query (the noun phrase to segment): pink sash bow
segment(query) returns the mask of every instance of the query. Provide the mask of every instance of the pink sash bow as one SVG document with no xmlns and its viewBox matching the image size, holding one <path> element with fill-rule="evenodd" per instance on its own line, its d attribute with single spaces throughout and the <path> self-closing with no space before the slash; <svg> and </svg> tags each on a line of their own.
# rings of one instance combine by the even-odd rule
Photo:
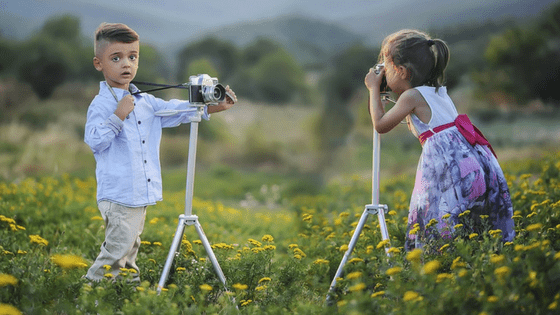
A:
<svg viewBox="0 0 560 315">
<path fill-rule="evenodd" d="M 419 135 L 419 142 L 423 145 L 427 139 L 436 133 L 451 127 L 456 126 L 459 131 L 471 145 L 479 144 L 488 146 L 494 155 L 496 157 L 497 157 L 491 145 L 478 128 L 474 126 L 466 114 L 462 114 L 458 115 L 454 122 L 438 126 L 433 129 L 434 133 L 430 130 L 429 130 Z"/>
</svg>

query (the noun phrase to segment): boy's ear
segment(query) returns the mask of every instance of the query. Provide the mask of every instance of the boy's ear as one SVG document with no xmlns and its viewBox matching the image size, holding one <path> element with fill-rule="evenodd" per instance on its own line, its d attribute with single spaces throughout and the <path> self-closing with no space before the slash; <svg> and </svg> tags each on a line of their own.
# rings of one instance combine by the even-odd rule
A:
<svg viewBox="0 0 560 315">
<path fill-rule="evenodd" d="M 97 56 L 93 58 L 93 64 L 94 66 L 97 71 L 102 71 L 102 68 L 101 61 Z"/>
</svg>

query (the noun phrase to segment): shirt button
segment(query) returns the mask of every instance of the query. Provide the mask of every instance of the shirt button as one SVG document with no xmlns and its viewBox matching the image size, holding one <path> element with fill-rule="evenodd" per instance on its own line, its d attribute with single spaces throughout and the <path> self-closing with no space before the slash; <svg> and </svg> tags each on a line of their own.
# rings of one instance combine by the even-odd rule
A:
<svg viewBox="0 0 560 315">
<path fill-rule="evenodd" d="M 138 121 L 138 124 L 141 124 L 141 121 Z"/>
<path fill-rule="evenodd" d="M 151 182 L 151 179 L 146 180 L 149 182 Z"/>
<path fill-rule="evenodd" d="M 145 142 L 145 140 L 142 140 L 142 144 L 146 143 Z"/>
<path fill-rule="evenodd" d="M 144 163 L 147 163 L 147 160 L 144 160 Z"/>
</svg>

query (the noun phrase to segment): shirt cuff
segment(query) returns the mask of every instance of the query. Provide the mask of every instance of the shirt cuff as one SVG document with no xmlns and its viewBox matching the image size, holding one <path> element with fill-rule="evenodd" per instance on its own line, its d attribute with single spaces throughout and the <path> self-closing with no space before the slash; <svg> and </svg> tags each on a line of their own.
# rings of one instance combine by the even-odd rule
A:
<svg viewBox="0 0 560 315">
<path fill-rule="evenodd" d="M 204 106 L 204 112 L 202 116 L 201 115 L 202 119 L 203 119 L 208 121 L 210 117 L 210 114 L 208 112 L 208 105 Z"/>
<path fill-rule="evenodd" d="M 123 126 L 123 122 L 117 115 L 113 114 L 105 121 L 105 125 L 108 126 L 117 136 L 121 131 Z"/>
</svg>

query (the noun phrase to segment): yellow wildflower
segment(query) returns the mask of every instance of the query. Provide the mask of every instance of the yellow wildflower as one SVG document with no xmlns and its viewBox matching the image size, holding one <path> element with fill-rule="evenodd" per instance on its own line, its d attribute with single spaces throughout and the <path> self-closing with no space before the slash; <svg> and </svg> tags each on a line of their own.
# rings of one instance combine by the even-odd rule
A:
<svg viewBox="0 0 560 315">
<path fill-rule="evenodd" d="M 349 260 L 348 263 L 363 262 L 364 262 L 364 260 L 360 258 L 353 258 Z"/>
<path fill-rule="evenodd" d="M 439 283 L 447 279 L 453 279 L 453 275 L 448 273 L 441 273 L 439 274 L 438 274 L 436 279 L 436 283 Z"/>
<path fill-rule="evenodd" d="M 378 291 L 380 292 L 375 292 L 372 294 L 371 295 L 372 298 L 384 295 L 385 293 L 385 291 Z"/>
<path fill-rule="evenodd" d="M 501 266 L 503 267 L 496 268 L 494 272 L 497 276 L 502 277 L 508 276 L 511 272 L 511 270 L 510 268 L 506 266 Z"/>
<path fill-rule="evenodd" d="M 543 225 L 540 223 L 534 223 L 536 224 L 532 224 L 526 227 L 526 230 L 529 231 L 534 231 L 542 229 Z"/>
<path fill-rule="evenodd" d="M 388 253 L 392 254 L 396 254 L 400 253 L 400 249 L 395 247 L 391 247 L 388 251 Z"/>
<path fill-rule="evenodd" d="M 470 214 L 470 210 L 465 210 L 465 211 L 459 214 L 458 217 L 462 217 L 466 215 Z"/>
<path fill-rule="evenodd" d="M 157 246 L 162 246 L 162 243 L 160 242 L 153 242 L 152 245 Z"/>
<path fill-rule="evenodd" d="M 495 255 L 495 254 L 490 257 L 490 262 L 496 264 L 502 263 L 505 259 L 505 256 L 503 255 Z"/>
<path fill-rule="evenodd" d="M 287 247 L 289 247 L 289 249 L 297 248 L 298 246 L 298 244 L 291 244 Z"/>
<path fill-rule="evenodd" d="M 348 245 L 345 244 L 345 245 L 340 246 L 339 250 L 341 251 L 341 252 L 349 250 L 348 249 Z"/>
<path fill-rule="evenodd" d="M 11 285 L 13 286 L 17 285 L 18 280 L 14 276 L 7 274 L 0 274 L 0 287 Z"/>
<path fill-rule="evenodd" d="M 358 271 L 350 273 L 345 277 L 348 279 L 356 279 L 361 277 L 362 276 L 362 272 Z"/>
<path fill-rule="evenodd" d="M 57 254 L 52 256 L 52 260 L 55 264 L 64 269 L 83 268 L 87 267 L 85 260 L 81 257 L 73 255 L 63 255 Z"/>
<path fill-rule="evenodd" d="M 186 268 L 184 267 L 178 267 L 177 266 L 176 271 L 186 271 Z"/>
<path fill-rule="evenodd" d="M 405 301 L 419 301 L 423 299 L 417 292 L 411 291 L 406 291 L 403 297 L 404 302 Z"/>
<path fill-rule="evenodd" d="M 456 224 L 454 227 L 454 229 L 458 229 L 464 226 L 462 225 L 464 224 Z"/>
<path fill-rule="evenodd" d="M 44 239 L 38 235 L 29 235 L 30 241 L 32 243 L 38 244 L 38 245 L 42 246 L 46 246 L 48 245 L 48 241 Z"/>
<path fill-rule="evenodd" d="M 443 244 L 445 245 L 441 246 L 439 250 L 442 251 L 450 246 L 450 244 Z"/>
<path fill-rule="evenodd" d="M 406 259 L 412 262 L 418 262 L 421 260 L 422 250 L 417 248 L 411 251 L 407 254 Z"/>
<path fill-rule="evenodd" d="M 253 301 L 249 299 L 250 300 L 242 300 L 240 301 L 241 305 L 241 306 L 245 306 L 251 303 Z"/>
<path fill-rule="evenodd" d="M 316 260 L 312 263 L 315 264 L 328 264 L 329 262 L 328 260 L 322 259 L 320 259 L 320 258 Z"/>
<path fill-rule="evenodd" d="M 212 289 L 212 287 L 211 286 L 207 284 L 202 284 L 204 285 L 200 285 L 199 288 L 204 291 L 211 291 Z"/>
<path fill-rule="evenodd" d="M 395 275 L 401 272 L 402 270 L 402 268 L 400 267 L 391 267 L 393 268 L 389 268 L 386 272 L 386 274 L 390 276 Z"/>
<path fill-rule="evenodd" d="M 104 277 L 109 278 L 113 278 L 114 276 L 114 275 L 110 273 L 106 273 L 104 276 Z"/>
<path fill-rule="evenodd" d="M 376 248 L 379 249 L 380 249 L 390 244 L 390 242 L 387 238 L 386 240 L 383 240 L 377 244 Z"/>
<path fill-rule="evenodd" d="M 553 310 L 557 309 L 558 305 L 558 303 L 559 302 L 555 301 L 553 302 L 550 304 L 549 304 L 548 308 L 549 310 Z"/>
<path fill-rule="evenodd" d="M 478 233 L 472 233 L 469 235 L 469 239 L 472 239 L 477 237 L 478 235 Z"/>
<path fill-rule="evenodd" d="M 359 283 L 353 286 L 349 287 L 349 291 L 354 292 L 363 291 L 366 287 L 367 286 L 363 283 Z"/>
<path fill-rule="evenodd" d="M 489 296 L 487 299 L 488 302 L 493 303 L 498 302 L 498 300 L 499 300 L 497 296 Z"/>
<path fill-rule="evenodd" d="M 255 291 L 259 291 L 266 290 L 267 288 L 267 286 L 265 285 L 261 285 L 263 286 L 257 286 L 255 289 Z"/>
<path fill-rule="evenodd" d="M 273 242 L 274 240 L 274 238 L 270 235 L 266 234 L 268 235 L 264 235 L 262 238 L 262 241 L 265 242 Z"/>
<path fill-rule="evenodd" d="M 447 219 L 452 215 L 448 213 L 444 215 L 443 214 L 442 219 Z"/>
<path fill-rule="evenodd" d="M 233 288 L 237 290 L 247 290 L 248 286 L 244 284 L 237 283 L 231 286 L 233 287 Z"/>
<path fill-rule="evenodd" d="M 23 314 L 20 310 L 13 306 L 9 304 L 0 303 L 0 314 L 13 315 L 19 315 Z"/>
<path fill-rule="evenodd" d="M 428 262 L 424 265 L 422 269 L 422 273 L 427 274 L 431 274 L 438 270 L 440 268 L 441 264 L 439 261 L 435 260 Z"/>
<path fill-rule="evenodd" d="M 200 240 L 195 240 L 191 243 L 198 245 L 201 245 L 202 243 L 202 241 Z"/>
<path fill-rule="evenodd" d="M 258 282 L 259 284 L 263 282 L 266 282 L 271 281 L 271 278 L 267 277 L 265 277 L 261 278 Z"/>
<path fill-rule="evenodd" d="M 95 216 L 90 219 L 93 221 L 99 220 L 97 221 L 103 221 L 103 218 L 100 216 Z"/>
</svg>

